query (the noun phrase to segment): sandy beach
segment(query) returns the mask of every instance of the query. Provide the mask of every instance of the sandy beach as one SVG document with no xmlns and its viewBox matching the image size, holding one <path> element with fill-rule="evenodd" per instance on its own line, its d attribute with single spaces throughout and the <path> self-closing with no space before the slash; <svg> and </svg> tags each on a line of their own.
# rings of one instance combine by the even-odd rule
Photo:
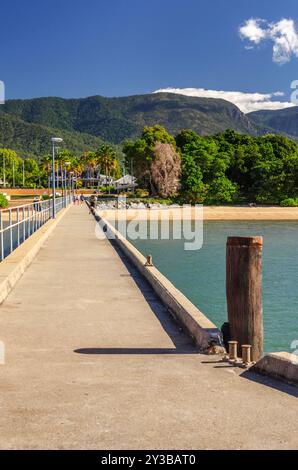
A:
<svg viewBox="0 0 298 470">
<path fill-rule="evenodd" d="M 290 207 L 268 206 L 264 207 L 232 206 L 205 206 L 201 211 L 191 207 L 191 210 L 183 211 L 183 209 L 177 208 L 153 209 L 138 209 L 116 210 L 99 210 L 100 215 L 108 220 L 115 219 L 122 220 L 126 218 L 128 220 L 138 219 L 157 220 L 164 218 L 171 220 L 183 219 L 187 220 L 200 218 L 202 212 L 204 220 L 260 220 L 285 221 L 289 220 L 298 221 L 298 207 Z"/>
</svg>

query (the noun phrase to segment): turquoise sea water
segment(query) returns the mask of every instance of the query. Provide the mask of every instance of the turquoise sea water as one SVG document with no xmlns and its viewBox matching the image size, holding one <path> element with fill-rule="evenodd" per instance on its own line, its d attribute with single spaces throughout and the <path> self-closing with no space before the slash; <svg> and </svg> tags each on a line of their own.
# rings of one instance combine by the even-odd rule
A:
<svg viewBox="0 0 298 470">
<path fill-rule="evenodd" d="M 298 339 L 298 222 L 279 222 L 209 221 L 204 223 L 204 239 L 203 248 L 197 251 L 184 251 L 184 240 L 134 240 L 133 243 L 144 255 L 152 253 L 155 266 L 202 311 L 219 327 L 227 320 L 225 289 L 225 249 L 227 236 L 240 235 L 246 236 L 259 235 L 264 236 L 263 273 L 263 294 L 265 345 L 265 351 L 293 351 L 292 342 Z"/>
</svg>

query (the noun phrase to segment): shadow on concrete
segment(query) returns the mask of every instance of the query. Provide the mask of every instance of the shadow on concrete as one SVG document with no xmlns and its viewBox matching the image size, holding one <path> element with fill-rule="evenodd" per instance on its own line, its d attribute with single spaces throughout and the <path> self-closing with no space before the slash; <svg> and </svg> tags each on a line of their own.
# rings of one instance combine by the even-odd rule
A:
<svg viewBox="0 0 298 470">
<path fill-rule="evenodd" d="M 215 369 L 221 369 L 226 368 L 231 369 L 235 369 L 235 366 L 231 365 L 223 365 L 225 364 L 222 365 L 214 366 Z"/>
<path fill-rule="evenodd" d="M 292 385 L 283 382 L 273 378 L 266 376 L 260 375 L 254 372 L 247 370 L 240 375 L 241 378 L 249 380 L 259 384 L 264 385 L 277 390 L 280 392 L 282 392 L 295 397 L 298 398 L 298 388 Z"/>
<path fill-rule="evenodd" d="M 91 355 L 152 355 L 160 355 L 194 354 L 199 354 L 198 351 L 193 351 L 188 348 L 182 349 L 184 348 L 81 348 L 83 349 L 78 349 L 74 351 L 75 353 Z"/>
<path fill-rule="evenodd" d="M 205 361 L 201 361 L 202 364 L 226 364 L 221 360 L 216 359 L 216 360 Z"/>
<path fill-rule="evenodd" d="M 115 355 L 143 355 L 158 354 L 162 355 L 171 354 L 199 354 L 198 348 L 192 339 L 183 329 L 170 312 L 159 299 L 150 285 L 147 281 L 128 259 L 122 251 L 112 239 L 107 239 L 113 247 L 127 270 L 127 274 L 120 274 L 121 277 L 131 277 L 139 291 L 149 306 L 152 312 L 156 317 L 164 330 L 173 343 L 174 348 L 122 348 L 83 348 L 77 349 L 73 352 L 82 354 Z"/>
<path fill-rule="evenodd" d="M 291 385 L 270 377 L 261 375 L 256 373 L 249 370 L 246 370 L 240 374 L 239 377 L 264 385 L 277 390 L 281 392 L 286 393 L 295 397 L 298 398 L 298 387 Z M 228 368 L 232 369 L 239 370 L 239 367 L 236 367 L 232 364 L 227 364 L 221 361 L 215 361 L 201 361 L 202 364 L 214 364 L 214 369 L 219 369 Z"/>
</svg>

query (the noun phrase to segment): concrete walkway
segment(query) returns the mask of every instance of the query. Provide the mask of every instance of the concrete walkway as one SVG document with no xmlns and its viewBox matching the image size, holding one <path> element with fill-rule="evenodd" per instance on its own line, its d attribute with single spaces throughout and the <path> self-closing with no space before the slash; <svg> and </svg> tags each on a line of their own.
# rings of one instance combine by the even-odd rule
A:
<svg viewBox="0 0 298 470">
<path fill-rule="evenodd" d="M 119 255 L 107 240 L 101 242 L 95 238 L 95 223 L 84 205 L 70 209 L 8 298 L 0 308 L 0 339 L 6 344 L 6 364 L 0 366 L 0 449 L 70 448 L 125 449 L 192 449 L 297 448 L 298 389 L 256 376 L 248 376 L 225 365 L 216 363 L 216 358 L 198 355 L 191 342 L 174 323 L 148 286 Z"/>
</svg>

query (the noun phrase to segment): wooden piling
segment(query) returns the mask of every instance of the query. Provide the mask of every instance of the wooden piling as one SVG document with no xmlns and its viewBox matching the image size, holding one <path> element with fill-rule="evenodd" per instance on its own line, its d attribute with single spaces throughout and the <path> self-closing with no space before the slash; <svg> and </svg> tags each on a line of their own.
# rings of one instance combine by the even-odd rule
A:
<svg viewBox="0 0 298 470">
<path fill-rule="evenodd" d="M 241 345 L 246 344 L 252 345 L 252 360 L 257 361 L 262 357 L 263 351 L 263 327 L 262 304 L 262 253 L 263 241 L 262 237 L 228 237 L 227 244 L 226 277 L 226 285 L 228 316 L 230 327 L 231 340 L 238 341 L 238 353 L 241 357 Z"/>
</svg>

